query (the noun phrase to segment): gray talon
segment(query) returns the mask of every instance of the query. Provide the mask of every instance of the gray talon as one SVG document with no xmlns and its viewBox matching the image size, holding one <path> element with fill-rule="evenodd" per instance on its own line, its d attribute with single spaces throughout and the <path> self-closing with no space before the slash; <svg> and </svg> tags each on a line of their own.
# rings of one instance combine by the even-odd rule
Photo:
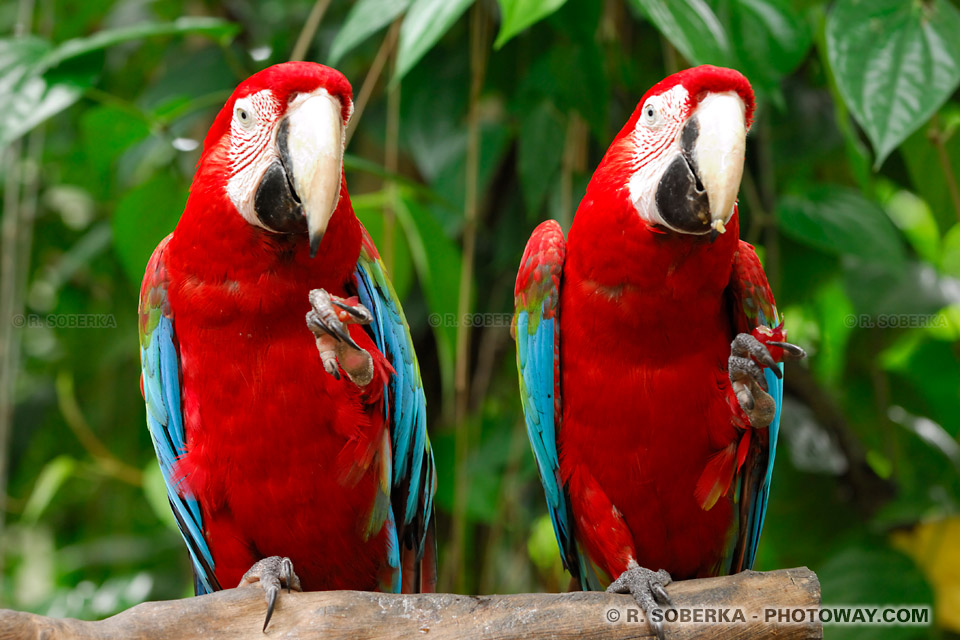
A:
<svg viewBox="0 0 960 640">
<path fill-rule="evenodd" d="M 639 566 L 632 566 L 625 571 L 605 590 L 609 593 L 631 594 L 638 606 L 643 610 L 645 618 L 660 640 L 665 640 L 665 634 L 662 621 L 663 615 L 653 616 L 654 612 L 660 612 L 662 607 L 672 608 L 674 604 L 664 588 L 672 582 L 672 578 L 666 570 L 653 571 Z"/>
<path fill-rule="evenodd" d="M 798 359 L 802 359 L 806 357 L 805 350 L 798 346 L 791 343 L 776 341 L 770 341 L 766 344 L 779 347 L 785 351 L 785 357 L 788 357 Z"/>
<path fill-rule="evenodd" d="M 323 289 L 314 289 L 309 292 L 309 301 L 312 308 L 306 315 L 306 324 L 315 337 L 324 370 L 338 381 L 341 377 L 339 371 L 342 367 L 350 380 L 359 386 L 366 386 L 373 378 L 373 362 L 370 354 L 355 341 L 350 334 L 348 324 L 370 324 L 373 319 L 371 312 L 361 304 L 352 305 L 337 296 L 331 295 Z M 346 312 L 346 317 L 340 312 Z"/>
<path fill-rule="evenodd" d="M 783 373 L 768 351 L 768 346 L 780 347 L 784 352 L 784 358 L 803 358 L 806 354 L 802 348 L 786 342 L 770 341 L 765 344 L 749 333 L 739 333 L 732 342 L 730 355 L 728 361 L 728 375 L 739 404 L 750 420 L 751 427 L 760 428 L 769 426 L 775 416 L 776 405 L 772 397 L 768 394 L 769 389 L 763 369 L 768 368 L 778 379 L 782 379 Z"/>
<path fill-rule="evenodd" d="M 259 583 L 264 592 L 267 605 L 267 610 L 262 631 L 265 631 L 272 617 L 281 587 L 286 586 L 288 593 L 292 590 L 301 591 L 301 583 L 293 568 L 292 562 L 289 558 L 277 556 L 271 556 L 258 561 L 246 572 L 237 587 Z"/>
</svg>

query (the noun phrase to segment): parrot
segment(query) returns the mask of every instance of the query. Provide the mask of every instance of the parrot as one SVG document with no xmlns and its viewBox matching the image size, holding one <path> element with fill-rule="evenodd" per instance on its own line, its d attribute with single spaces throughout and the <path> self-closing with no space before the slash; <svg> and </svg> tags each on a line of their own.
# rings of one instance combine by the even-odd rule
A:
<svg viewBox="0 0 960 640">
<path fill-rule="evenodd" d="M 160 242 L 147 263 L 139 300 L 141 383 L 148 427 L 173 513 L 187 547 L 197 595 L 231 587 L 259 584 L 267 600 L 266 630 L 280 590 L 362 590 L 390 592 L 429 592 L 435 589 L 437 568 L 433 498 L 436 487 L 435 465 L 426 427 L 425 395 L 407 321 L 372 239 L 353 212 L 343 169 L 345 132 L 353 110 L 352 87 L 341 72 L 314 62 L 289 62 L 268 67 L 241 82 L 215 118 L 205 138 L 185 208 L 173 232 Z"/>
<path fill-rule="evenodd" d="M 515 311 L 512 324 L 525 422 L 564 566 L 571 574 L 573 588 L 632 594 L 659 636 L 663 637 L 661 606 L 673 606 L 665 587 L 673 580 L 731 574 L 752 567 L 768 501 L 780 418 L 783 359 L 804 357 L 803 349 L 788 343 L 771 290 L 753 246 L 739 239 L 736 197 L 743 171 L 747 134 L 756 106 L 749 81 L 736 70 L 706 65 L 683 70 L 658 82 L 645 94 L 604 155 L 575 214 L 566 241 L 560 224 L 549 219 L 535 228 L 525 248 L 515 285 Z"/>
</svg>

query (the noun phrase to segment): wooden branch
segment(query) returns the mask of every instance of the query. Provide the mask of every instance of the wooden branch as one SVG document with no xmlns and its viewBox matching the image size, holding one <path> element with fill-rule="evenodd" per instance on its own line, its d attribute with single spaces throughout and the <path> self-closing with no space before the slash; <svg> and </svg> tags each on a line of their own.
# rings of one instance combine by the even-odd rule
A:
<svg viewBox="0 0 960 640">
<path fill-rule="evenodd" d="M 52 618 L 0 609 L 0 640 L 40 638 L 47 640 L 73 638 L 99 640 L 150 638 L 223 638 L 227 639 L 312 638 L 331 640 L 362 638 L 424 638 L 428 640 L 572 638 L 653 638 L 647 624 L 633 621 L 637 608 L 630 596 L 599 593 L 527 594 L 500 596 L 467 596 L 444 594 L 404 595 L 343 591 L 282 594 L 266 635 L 260 631 L 266 607 L 261 589 L 251 586 L 194 598 L 141 604 L 106 620 L 94 622 Z M 805 567 L 764 573 L 746 572 L 730 577 L 685 581 L 672 584 L 667 588 L 676 605 L 675 614 L 727 610 L 730 617 L 741 611 L 745 621 L 720 624 L 701 622 L 666 622 L 666 635 L 673 640 L 689 638 L 757 638 L 775 636 L 780 640 L 822 637 L 822 627 L 807 614 L 804 623 L 766 622 L 766 610 L 818 610 L 820 602 L 820 587 L 816 575 Z"/>
</svg>

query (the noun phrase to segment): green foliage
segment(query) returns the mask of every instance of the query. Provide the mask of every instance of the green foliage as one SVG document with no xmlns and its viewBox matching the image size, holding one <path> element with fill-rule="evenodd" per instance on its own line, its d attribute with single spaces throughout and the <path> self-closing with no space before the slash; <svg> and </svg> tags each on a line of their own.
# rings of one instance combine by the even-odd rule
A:
<svg viewBox="0 0 960 640">
<path fill-rule="evenodd" d="M 336 64 L 350 79 L 358 96 L 390 24 L 399 22 L 399 39 L 362 112 L 344 163 L 355 209 L 381 249 L 392 246 L 392 274 L 412 329 L 428 394 L 429 422 L 437 459 L 441 565 L 451 555 L 450 522 L 464 497 L 466 560 L 444 576 L 449 590 L 457 573 L 466 591 L 503 592 L 567 588 L 523 426 L 509 325 L 516 268 L 531 229 L 548 216 L 570 221 L 594 167 L 647 88 L 671 72 L 697 62 L 736 66 L 752 80 L 758 99 L 740 202 L 742 236 L 759 248 L 792 339 L 811 353 L 801 369 L 788 369 L 783 429 L 758 569 L 806 565 L 820 573 L 826 603 L 930 603 L 956 587 L 957 559 L 912 533 L 955 521 L 960 508 L 960 192 L 959 16 L 953 0 L 498 0 L 332 1 L 306 58 Z M 144 425 L 138 379 L 137 292 L 148 255 L 179 219 L 206 129 L 233 87 L 245 76 L 288 57 L 313 1 L 209 3 L 64 0 L 37 4 L 32 34 L 0 38 L 0 146 L 16 140 L 0 169 L 33 234 L 14 246 L 25 313 L 41 318 L 103 313 L 113 321 L 104 329 L 77 329 L 44 322 L 21 330 L 10 467 L 0 604 L 59 615 L 103 617 L 144 599 L 181 597 L 190 591 L 189 570 Z M 455 369 L 458 332 L 469 322 L 467 490 L 456 489 Z M 468 155 L 476 150 L 479 200 L 471 294 L 461 301 Z M 477 105 L 479 149 L 471 149 L 467 129 L 472 69 L 487 69 Z M 940 604 L 938 623 L 960 633 L 960 621 Z M 877 635 L 879 630 L 832 627 L 830 636 Z M 890 637 L 918 637 L 929 628 L 882 629 Z M 2 7 L 0 26 L 11 32 L 16 11 Z M 76 380 L 75 396 L 56 386 L 57 377 Z M 400 159 L 388 172 L 385 155 L 395 145 Z M 469 40 L 484 36 L 480 61 Z M 389 114 L 399 122 L 396 138 L 386 125 Z M 462 301 L 473 316 L 457 318 Z"/>
<path fill-rule="evenodd" d="M 450 28 L 471 4 L 471 0 L 414 0 L 403 22 L 400 31 L 395 72 L 392 82 L 397 83 L 433 46 Z"/>
<path fill-rule="evenodd" d="M 960 12 L 946 0 L 927 2 L 905 2 L 901 0 L 840 0 L 829 14 L 826 29 L 828 53 L 841 91 L 847 104 L 871 140 L 876 154 L 875 166 L 879 167 L 893 149 L 922 124 L 927 121 L 955 90 L 960 78 L 960 43 L 956 36 L 960 29 Z"/>
<path fill-rule="evenodd" d="M 494 45 L 497 50 L 513 37 L 528 27 L 560 8 L 568 0 L 499 0 L 501 12 L 501 23 L 500 30 Z"/>
<path fill-rule="evenodd" d="M 406 10 L 410 4 L 410 0 L 358 0 L 354 5 L 332 43 L 329 58 L 329 64 L 335 65 L 341 60 L 343 56 L 357 45 L 387 25 Z"/>
<path fill-rule="evenodd" d="M 855 256 L 868 260 L 878 260 L 900 264 L 905 259 L 902 242 L 895 228 L 880 207 L 861 196 L 857 190 L 824 184 L 808 190 L 803 196 L 789 196 L 782 198 L 777 212 L 781 229 L 787 234 L 804 243 L 830 253 Z"/>
<path fill-rule="evenodd" d="M 632 4 L 638 8 L 660 31 L 685 58 L 695 64 L 711 64 L 728 67 L 731 57 L 729 38 L 710 6 L 703 0 L 632 0 Z"/>
</svg>

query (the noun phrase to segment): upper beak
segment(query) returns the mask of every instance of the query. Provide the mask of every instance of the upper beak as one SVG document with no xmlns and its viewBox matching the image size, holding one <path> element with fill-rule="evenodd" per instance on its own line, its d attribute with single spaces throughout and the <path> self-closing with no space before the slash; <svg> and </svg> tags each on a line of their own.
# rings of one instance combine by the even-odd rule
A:
<svg viewBox="0 0 960 640">
<path fill-rule="evenodd" d="M 341 184 L 344 143 L 341 107 L 336 99 L 324 92 L 310 97 L 295 106 L 286 119 L 286 132 L 278 132 L 279 151 L 296 195 L 300 201 L 307 224 L 311 257 L 315 256 L 339 200 Z"/>
<path fill-rule="evenodd" d="M 656 202 L 660 216 L 665 225 L 677 231 L 696 234 L 722 233 L 733 212 L 742 175 L 745 151 L 746 129 L 744 103 L 738 95 L 730 92 L 710 94 L 702 100 L 683 128 L 680 137 L 680 151 L 664 171 L 657 189 Z"/>
<path fill-rule="evenodd" d="M 734 93 L 709 94 L 696 109 L 696 116 L 699 122 L 700 134 L 695 147 L 696 165 L 699 171 L 700 179 L 707 193 L 710 209 L 711 227 L 720 233 L 724 232 L 724 225 L 732 216 L 743 172 L 746 139 L 745 106 L 743 100 Z"/>
</svg>

